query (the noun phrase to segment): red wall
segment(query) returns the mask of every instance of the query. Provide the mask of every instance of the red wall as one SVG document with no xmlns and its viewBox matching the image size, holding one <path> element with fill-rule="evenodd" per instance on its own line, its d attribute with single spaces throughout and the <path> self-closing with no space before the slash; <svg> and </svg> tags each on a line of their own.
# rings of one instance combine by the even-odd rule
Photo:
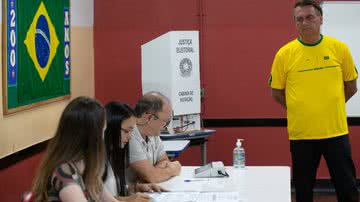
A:
<svg viewBox="0 0 360 202">
<path fill-rule="evenodd" d="M 198 29 L 198 2 L 193 0 L 184 0 L 170 1 L 164 0 L 160 1 L 146 0 L 148 1 L 138 0 L 127 1 L 123 0 L 109 0 L 105 1 L 95 1 L 94 33 L 95 53 L 95 91 L 96 97 L 105 103 L 115 99 L 134 104 L 141 95 L 141 65 L 140 46 L 148 41 L 161 35 L 171 30 L 191 30 Z"/>
<path fill-rule="evenodd" d="M 4 169 L 0 169 L 0 202 L 13 202 L 20 201 L 22 194 L 26 191 L 31 190 L 32 182 L 42 157 L 42 152 L 34 155 L 16 163 Z M 3 161 L 7 159 L 8 157 L 0 160 Z M 11 155 L 16 157 L 16 154 Z"/>
<path fill-rule="evenodd" d="M 295 37 L 294 32 L 294 27 L 292 23 L 292 1 L 283 1 L 279 4 L 272 1 L 252 1 L 226 0 L 224 1 L 204 1 L 204 10 L 205 16 L 203 30 L 203 41 L 204 39 L 203 52 L 204 62 L 202 68 L 202 79 L 205 89 L 205 97 L 203 100 L 205 118 L 254 118 L 285 117 L 285 113 L 272 101 L 267 83 L 273 58 L 277 50 L 283 45 Z"/>
<path fill-rule="evenodd" d="M 201 83 L 205 90 L 205 97 L 203 101 L 203 112 L 205 118 L 241 118 L 286 117 L 271 99 L 267 82 L 273 57 L 279 47 L 295 37 L 292 21 L 292 1 L 287 1 L 280 4 L 275 4 L 271 1 L 250 1 L 228 0 L 219 1 L 187 0 L 164 1 L 166 0 L 130 1 L 109 0 L 107 1 L 95 1 L 95 75 L 95 89 L 96 97 L 105 102 L 115 99 L 119 99 L 134 104 L 141 94 L 141 63 L 140 46 L 145 43 L 171 30 L 201 30 Z M 220 103 L 227 107 L 218 107 Z"/>
<path fill-rule="evenodd" d="M 202 100 L 202 118 L 272 118 L 285 117 L 285 111 L 271 99 L 270 92 L 267 82 L 273 58 L 276 52 L 282 45 L 296 37 L 292 16 L 293 1 L 283 1 L 279 3 L 264 0 L 256 1 L 234 0 L 211 1 L 199 0 L 152 0 L 142 1 L 138 0 L 130 1 L 109 0 L 107 1 L 95 1 L 95 83 L 95 93 L 97 98 L 105 103 L 111 100 L 120 100 L 133 105 L 141 95 L 141 65 L 140 46 L 148 41 L 157 37 L 170 30 L 200 30 L 200 38 L 201 84 L 205 91 L 205 96 Z M 217 133 L 210 140 L 208 144 L 208 160 L 223 160 L 227 165 L 231 164 L 231 154 L 236 138 L 240 137 L 245 139 L 245 145 L 247 153 L 247 165 L 291 165 L 288 139 L 286 128 L 272 127 L 246 127 L 244 128 L 217 128 Z M 194 157 L 193 153 L 199 153 L 199 147 L 187 149 L 179 158 L 184 165 L 200 165 L 200 158 Z M 360 127 L 351 127 L 354 158 L 355 162 L 360 162 Z M 325 166 L 322 162 L 318 177 L 330 178 Z"/>
</svg>

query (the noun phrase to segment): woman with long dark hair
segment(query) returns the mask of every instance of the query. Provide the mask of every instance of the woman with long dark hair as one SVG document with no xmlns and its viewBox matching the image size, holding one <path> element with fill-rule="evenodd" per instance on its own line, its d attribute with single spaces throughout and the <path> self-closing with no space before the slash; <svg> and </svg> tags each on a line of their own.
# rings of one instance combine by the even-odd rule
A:
<svg viewBox="0 0 360 202">
<path fill-rule="evenodd" d="M 134 115 L 134 110 L 126 104 L 118 102 L 110 102 L 105 106 L 107 115 L 107 124 L 105 132 L 105 142 L 107 158 L 105 174 L 103 177 L 106 189 L 120 200 L 129 201 L 147 201 L 151 199 L 148 195 L 136 192 L 166 191 L 156 184 L 148 184 L 138 183 L 127 185 L 126 176 L 126 170 L 129 164 L 129 157 L 128 153 L 129 149 L 128 142 L 131 137 L 132 131 L 136 124 L 136 119 Z M 136 193 L 129 196 L 129 192 Z"/>
<path fill-rule="evenodd" d="M 103 140 L 103 135 L 105 124 L 105 111 L 102 105 L 94 99 L 86 97 L 78 97 L 70 102 L 64 110 L 60 118 L 57 130 L 54 137 L 50 140 L 48 146 L 34 182 L 32 190 L 35 202 L 56 202 L 60 201 L 67 202 L 73 201 L 80 202 L 98 201 L 117 202 L 115 198 L 103 188 L 103 183 L 101 178 L 104 172 L 105 158 L 105 150 Z"/>
</svg>

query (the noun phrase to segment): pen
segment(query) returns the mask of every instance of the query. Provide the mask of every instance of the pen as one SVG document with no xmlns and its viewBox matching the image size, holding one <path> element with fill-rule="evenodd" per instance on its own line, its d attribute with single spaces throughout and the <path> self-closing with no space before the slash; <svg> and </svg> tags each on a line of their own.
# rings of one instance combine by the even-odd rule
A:
<svg viewBox="0 0 360 202">
<path fill-rule="evenodd" d="M 197 181 L 208 181 L 208 179 L 186 179 L 188 180 L 184 180 L 184 182 L 188 182 Z"/>
</svg>

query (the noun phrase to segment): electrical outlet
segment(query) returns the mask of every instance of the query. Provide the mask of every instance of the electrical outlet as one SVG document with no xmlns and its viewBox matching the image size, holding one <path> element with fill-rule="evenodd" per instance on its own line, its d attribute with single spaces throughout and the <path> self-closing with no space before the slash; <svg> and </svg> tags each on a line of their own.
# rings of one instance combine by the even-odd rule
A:
<svg viewBox="0 0 360 202">
<path fill-rule="evenodd" d="M 200 96 L 202 99 L 205 95 L 205 89 L 202 87 L 200 91 Z"/>
</svg>

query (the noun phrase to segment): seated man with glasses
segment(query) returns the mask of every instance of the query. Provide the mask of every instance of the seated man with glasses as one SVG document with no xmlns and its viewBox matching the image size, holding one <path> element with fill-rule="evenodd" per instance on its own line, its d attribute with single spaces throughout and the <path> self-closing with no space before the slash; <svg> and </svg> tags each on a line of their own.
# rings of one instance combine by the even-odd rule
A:
<svg viewBox="0 0 360 202">
<path fill-rule="evenodd" d="M 172 110 L 170 102 L 165 96 L 158 92 L 149 92 L 143 95 L 136 105 L 135 109 L 136 121 L 136 126 L 133 131 L 133 134 L 130 140 L 129 145 L 130 177 L 130 181 L 138 180 L 154 183 L 165 181 L 171 177 L 180 174 L 181 164 L 177 161 L 170 162 L 167 156 L 160 138 L 160 131 L 168 125 L 172 119 Z"/>
</svg>

